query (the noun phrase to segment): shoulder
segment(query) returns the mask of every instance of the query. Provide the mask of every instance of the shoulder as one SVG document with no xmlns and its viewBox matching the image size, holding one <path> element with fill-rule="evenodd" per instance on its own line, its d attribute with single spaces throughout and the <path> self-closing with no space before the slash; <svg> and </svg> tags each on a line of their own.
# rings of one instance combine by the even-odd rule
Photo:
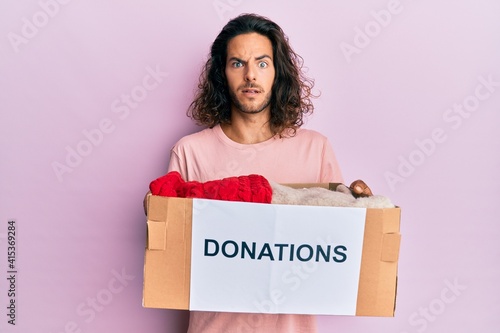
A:
<svg viewBox="0 0 500 333">
<path fill-rule="evenodd" d="M 203 142 L 207 143 L 207 140 L 211 140 L 217 137 L 216 132 L 214 128 L 206 128 L 204 129 L 199 131 L 185 136 L 178 140 L 176 144 L 174 145 L 174 149 L 177 148 L 187 147 L 195 145 L 198 145 Z"/>
<path fill-rule="evenodd" d="M 302 142 L 316 143 L 321 144 L 328 142 L 328 138 L 324 135 L 314 130 L 302 128 L 298 128 L 294 136 L 289 137 L 290 139 Z"/>
<path fill-rule="evenodd" d="M 319 132 L 314 130 L 299 128 L 293 136 L 283 136 L 276 144 L 279 148 L 279 149 L 283 148 L 287 149 L 292 152 L 298 152 L 310 154 L 316 154 L 323 155 L 325 151 L 329 150 L 331 146 L 327 137 Z"/>
<path fill-rule="evenodd" d="M 326 139 L 326 136 L 319 132 L 315 130 L 303 128 L 299 128 L 297 131 L 297 135 L 305 136 L 315 138 Z"/>
</svg>

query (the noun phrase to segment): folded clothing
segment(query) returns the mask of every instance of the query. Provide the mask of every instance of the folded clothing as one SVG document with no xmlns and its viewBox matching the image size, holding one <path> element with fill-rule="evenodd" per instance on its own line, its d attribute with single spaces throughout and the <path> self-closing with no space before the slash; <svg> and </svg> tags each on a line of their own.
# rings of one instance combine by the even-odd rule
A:
<svg viewBox="0 0 500 333">
<path fill-rule="evenodd" d="M 150 183 L 149 187 L 153 195 L 172 197 L 193 198 L 200 198 L 231 201 L 237 201 L 261 203 L 271 203 L 272 197 L 272 189 L 267 179 L 263 176 L 254 174 L 245 176 L 234 177 L 230 177 L 219 180 L 213 180 L 202 183 L 197 181 L 184 181 L 178 171 L 171 171 L 165 175 L 156 179 Z"/>
</svg>

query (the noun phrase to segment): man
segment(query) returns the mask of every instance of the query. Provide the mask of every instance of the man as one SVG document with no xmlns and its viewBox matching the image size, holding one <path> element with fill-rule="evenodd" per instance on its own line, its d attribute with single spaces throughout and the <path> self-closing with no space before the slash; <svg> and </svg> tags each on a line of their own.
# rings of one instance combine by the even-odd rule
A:
<svg viewBox="0 0 500 333">
<path fill-rule="evenodd" d="M 187 113 L 199 124 L 208 127 L 197 133 L 184 137 L 172 148 L 168 171 L 179 171 L 185 181 L 205 181 L 250 174 L 260 174 L 270 180 L 281 183 L 344 182 L 335 157 L 327 138 L 317 132 L 300 128 L 303 123 L 303 116 L 312 112 L 311 93 L 313 82 L 304 77 L 301 71 L 302 60 L 291 48 L 281 28 L 272 21 L 258 15 L 244 14 L 230 21 L 222 30 L 213 43 L 210 56 L 200 77 L 199 90 Z M 303 333 L 316 332 L 315 316 L 305 315 L 247 314 L 235 313 L 191 312 L 188 333 L 221 333 L 256 332 L 283 333 L 298 332 Z"/>
</svg>

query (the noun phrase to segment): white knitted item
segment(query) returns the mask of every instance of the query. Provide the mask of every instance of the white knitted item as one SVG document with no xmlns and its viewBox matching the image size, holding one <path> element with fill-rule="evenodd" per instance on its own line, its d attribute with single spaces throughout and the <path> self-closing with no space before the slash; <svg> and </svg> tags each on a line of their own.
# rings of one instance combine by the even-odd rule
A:
<svg viewBox="0 0 500 333">
<path fill-rule="evenodd" d="M 345 191 L 341 191 L 342 188 L 336 191 L 332 191 L 325 188 L 316 187 L 296 189 L 273 182 L 269 182 L 273 191 L 271 204 L 307 205 L 314 206 L 356 207 L 365 208 L 394 208 L 395 206 L 390 199 L 384 196 L 378 195 L 356 199 L 350 194 L 345 193 Z"/>
</svg>

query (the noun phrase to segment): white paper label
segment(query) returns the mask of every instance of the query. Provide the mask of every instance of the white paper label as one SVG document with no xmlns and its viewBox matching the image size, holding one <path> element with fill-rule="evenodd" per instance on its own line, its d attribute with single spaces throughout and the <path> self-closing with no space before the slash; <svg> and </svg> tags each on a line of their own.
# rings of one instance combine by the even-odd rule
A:
<svg viewBox="0 0 500 333">
<path fill-rule="evenodd" d="M 366 213 L 366 209 L 356 208 L 321 207 L 263 204 L 194 199 L 193 206 L 191 276 L 190 310 L 229 312 L 323 314 L 355 315 Z"/>
</svg>

